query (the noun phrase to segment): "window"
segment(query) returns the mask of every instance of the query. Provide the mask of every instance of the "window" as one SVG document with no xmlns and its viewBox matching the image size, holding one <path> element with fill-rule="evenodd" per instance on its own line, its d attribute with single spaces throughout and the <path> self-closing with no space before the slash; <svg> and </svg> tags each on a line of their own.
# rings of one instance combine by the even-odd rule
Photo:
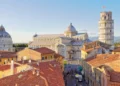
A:
<svg viewBox="0 0 120 86">
<path fill-rule="evenodd" d="M 110 32 L 112 32 L 111 29 Z"/>
<path fill-rule="evenodd" d="M 104 20 L 106 20 L 106 16 L 104 16 Z"/>
<path fill-rule="evenodd" d="M 44 57 L 42 57 L 42 60 L 44 60 Z"/>
<path fill-rule="evenodd" d="M 16 59 L 17 61 L 17 57 L 16 55 Z"/>
<path fill-rule="evenodd" d="M 47 57 L 44 58 L 47 59 Z"/>
</svg>

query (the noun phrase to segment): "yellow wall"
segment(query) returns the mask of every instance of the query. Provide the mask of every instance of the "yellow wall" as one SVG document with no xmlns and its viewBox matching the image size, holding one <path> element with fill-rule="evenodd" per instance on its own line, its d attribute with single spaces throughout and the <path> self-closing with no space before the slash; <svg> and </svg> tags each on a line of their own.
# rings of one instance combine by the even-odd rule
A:
<svg viewBox="0 0 120 86">
<path fill-rule="evenodd" d="M 55 59 L 54 58 L 54 53 L 48 54 L 42 54 L 38 52 L 28 48 L 24 48 L 26 49 L 22 50 L 17 53 L 18 57 L 18 61 L 21 61 L 21 58 L 26 57 L 26 61 L 27 60 L 31 58 L 33 60 L 41 60 L 43 56 L 45 61 L 46 60 Z M 47 58 L 48 59 L 46 59 L 46 58 Z M 25 60 L 25 59 L 24 58 L 24 60 Z"/>
<path fill-rule="evenodd" d="M 4 57 L 0 58 L 0 63 L 1 65 L 4 64 L 10 63 L 12 59 L 13 60 L 16 61 L 17 59 L 17 57 L 13 57 L 5 58 L 7 57 Z"/>
<path fill-rule="evenodd" d="M 43 56 L 45 60 L 47 60 L 54 59 L 54 52 L 53 54 L 49 54 L 41 55 L 41 59 Z"/>
<path fill-rule="evenodd" d="M 120 52 L 112 52 L 112 54 L 120 54 Z"/>
<path fill-rule="evenodd" d="M 31 49 L 25 48 L 25 49 L 20 51 L 17 53 L 18 59 L 19 62 L 23 57 L 26 57 L 26 60 L 31 58 L 32 60 L 36 60 L 41 59 L 40 56 L 41 56 L 40 53 L 35 51 Z M 25 60 L 25 59 L 24 58 L 24 60 Z"/>
<path fill-rule="evenodd" d="M 64 72 L 64 60 L 62 56 L 59 56 L 59 58 L 58 56 L 56 60 L 55 58 L 56 61 L 60 63 L 62 69 Z"/>
<path fill-rule="evenodd" d="M 1 78 L 12 75 L 14 74 L 12 70 L 10 69 L 6 69 L 8 70 L 0 71 L 0 78 Z M 19 73 L 26 70 L 32 66 L 30 66 L 26 64 L 22 65 L 19 65 L 19 66 L 14 69 L 16 69 L 16 73 Z"/>
<path fill-rule="evenodd" d="M 12 75 L 12 71 L 9 69 L 10 70 L 0 71 L 0 78 L 1 78 Z"/>
<path fill-rule="evenodd" d="M 81 52 L 81 57 L 82 59 L 86 59 L 87 55 L 88 55 L 87 52 L 83 51 L 82 49 Z"/>
</svg>

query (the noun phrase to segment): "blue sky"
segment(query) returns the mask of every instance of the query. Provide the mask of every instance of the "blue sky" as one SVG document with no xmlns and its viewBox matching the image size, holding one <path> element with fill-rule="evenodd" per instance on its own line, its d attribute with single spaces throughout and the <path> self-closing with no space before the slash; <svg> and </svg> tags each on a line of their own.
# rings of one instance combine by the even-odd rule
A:
<svg viewBox="0 0 120 86">
<path fill-rule="evenodd" d="M 98 23 L 101 10 L 102 11 L 112 11 L 113 13 L 114 24 L 115 32 L 115 36 L 119 36 L 120 26 L 120 10 L 119 12 L 120 7 L 119 2 L 120 4 L 120 0 L 0 0 L 0 24 L 2 24 L 11 35 L 13 39 L 13 42 L 28 42 L 32 40 L 32 37 L 35 33 L 40 34 L 46 34 L 63 33 L 70 23 L 72 22 L 76 29 L 80 32 L 84 32 L 85 29 L 89 34 L 89 36 L 97 36 L 98 34 Z M 104 8 L 103 10 L 102 6 L 106 6 L 105 10 Z"/>
</svg>

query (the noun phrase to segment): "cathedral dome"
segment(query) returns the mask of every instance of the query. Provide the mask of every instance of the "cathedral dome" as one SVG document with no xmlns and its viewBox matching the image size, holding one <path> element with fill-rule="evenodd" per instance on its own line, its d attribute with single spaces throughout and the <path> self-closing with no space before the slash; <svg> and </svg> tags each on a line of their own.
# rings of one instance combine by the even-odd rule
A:
<svg viewBox="0 0 120 86">
<path fill-rule="evenodd" d="M 4 27 L 1 25 L 0 28 L 0 37 L 11 38 L 11 36 L 9 35 L 10 34 L 6 32 Z"/>
<path fill-rule="evenodd" d="M 69 32 L 77 32 L 75 28 L 72 24 L 71 22 L 66 31 Z"/>
</svg>

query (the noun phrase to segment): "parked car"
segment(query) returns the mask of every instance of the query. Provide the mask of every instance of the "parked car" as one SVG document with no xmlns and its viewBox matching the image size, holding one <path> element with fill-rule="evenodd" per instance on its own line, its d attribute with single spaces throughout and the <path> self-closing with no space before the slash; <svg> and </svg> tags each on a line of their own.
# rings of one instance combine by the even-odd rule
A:
<svg viewBox="0 0 120 86">
<path fill-rule="evenodd" d="M 82 75 L 78 74 L 75 75 L 75 76 L 78 80 L 79 81 L 81 82 L 83 79 Z"/>
</svg>

